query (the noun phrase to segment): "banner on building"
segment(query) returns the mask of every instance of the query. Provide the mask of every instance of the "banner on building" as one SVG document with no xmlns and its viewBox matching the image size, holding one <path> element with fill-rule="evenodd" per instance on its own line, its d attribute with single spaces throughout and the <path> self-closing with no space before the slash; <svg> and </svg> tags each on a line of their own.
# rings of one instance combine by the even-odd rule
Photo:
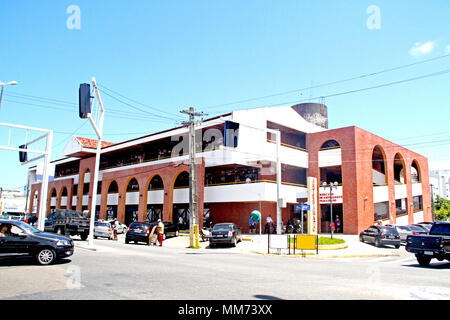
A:
<svg viewBox="0 0 450 320">
<path fill-rule="evenodd" d="M 308 234 L 314 235 L 318 234 L 318 197 L 317 178 L 313 177 L 307 177 L 308 203 L 311 209 L 308 211 Z"/>
</svg>

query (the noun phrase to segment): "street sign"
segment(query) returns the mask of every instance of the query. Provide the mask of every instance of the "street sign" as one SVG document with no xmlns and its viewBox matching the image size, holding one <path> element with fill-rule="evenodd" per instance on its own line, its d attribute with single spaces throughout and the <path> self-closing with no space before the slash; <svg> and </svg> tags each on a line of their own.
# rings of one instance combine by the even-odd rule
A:
<svg viewBox="0 0 450 320">
<path fill-rule="evenodd" d="M 303 210 L 304 211 L 309 211 L 310 209 L 310 205 L 302 204 L 300 205 L 296 205 L 296 210 L 299 211 Z"/>
</svg>

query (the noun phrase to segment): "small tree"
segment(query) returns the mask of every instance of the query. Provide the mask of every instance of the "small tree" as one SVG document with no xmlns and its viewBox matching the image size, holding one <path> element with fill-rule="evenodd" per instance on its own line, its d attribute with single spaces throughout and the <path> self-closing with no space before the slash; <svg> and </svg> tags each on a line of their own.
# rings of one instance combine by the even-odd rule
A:
<svg viewBox="0 0 450 320">
<path fill-rule="evenodd" d="M 448 200 L 439 196 L 438 195 L 434 203 L 434 205 L 435 219 L 443 221 L 444 220 L 449 220 L 450 218 L 450 200 Z"/>
</svg>

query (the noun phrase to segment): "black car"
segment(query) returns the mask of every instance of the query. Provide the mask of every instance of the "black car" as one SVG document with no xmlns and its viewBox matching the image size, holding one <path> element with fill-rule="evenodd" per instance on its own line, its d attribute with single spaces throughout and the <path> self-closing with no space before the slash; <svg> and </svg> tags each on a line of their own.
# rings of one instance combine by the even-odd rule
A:
<svg viewBox="0 0 450 320">
<path fill-rule="evenodd" d="M 136 242 L 134 243 L 143 242 L 149 244 L 150 241 L 149 238 L 151 231 L 156 224 L 157 226 L 157 222 L 132 222 L 128 228 L 125 239 L 125 243 Z M 167 222 L 163 222 L 164 226 L 164 238 L 172 236 L 178 236 L 179 232 L 178 227 L 171 223 Z"/>
<path fill-rule="evenodd" d="M 31 256 L 35 258 L 40 265 L 47 265 L 51 264 L 60 258 L 71 256 L 74 251 L 74 243 L 69 237 L 42 232 L 21 221 L 9 220 L 0 220 L 0 257 L 12 257 Z"/>
<path fill-rule="evenodd" d="M 394 227 L 386 226 L 371 226 L 366 230 L 359 234 L 359 238 L 361 242 L 366 242 L 375 244 L 376 248 L 384 245 L 393 245 L 396 249 L 400 248 L 401 243 L 400 236 L 398 232 Z"/>
<path fill-rule="evenodd" d="M 238 242 L 242 241 L 242 236 L 241 229 L 237 227 L 234 223 L 221 223 L 214 225 L 211 232 L 211 236 L 209 239 L 209 247 L 214 247 L 218 244 L 230 244 L 235 247 Z"/>
</svg>

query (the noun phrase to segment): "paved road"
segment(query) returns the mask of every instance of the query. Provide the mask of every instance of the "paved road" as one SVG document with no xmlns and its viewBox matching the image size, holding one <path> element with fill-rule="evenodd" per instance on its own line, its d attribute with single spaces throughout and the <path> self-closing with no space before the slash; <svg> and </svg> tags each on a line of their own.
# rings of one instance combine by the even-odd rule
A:
<svg viewBox="0 0 450 320">
<path fill-rule="evenodd" d="M 267 256 L 255 254 L 245 254 L 235 250 L 226 248 L 197 250 L 166 247 L 154 247 L 101 240 L 96 240 L 99 251 L 92 251 L 78 247 L 72 257 L 52 266 L 36 266 L 31 260 L 9 261 L 0 261 L 0 273 L 2 285 L 0 291 L 0 299 L 208 299 L 430 299 L 450 299 L 450 263 L 436 261 L 428 268 L 419 267 L 413 256 L 401 249 L 399 256 L 371 258 L 312 258 Z"/>
</svg>

